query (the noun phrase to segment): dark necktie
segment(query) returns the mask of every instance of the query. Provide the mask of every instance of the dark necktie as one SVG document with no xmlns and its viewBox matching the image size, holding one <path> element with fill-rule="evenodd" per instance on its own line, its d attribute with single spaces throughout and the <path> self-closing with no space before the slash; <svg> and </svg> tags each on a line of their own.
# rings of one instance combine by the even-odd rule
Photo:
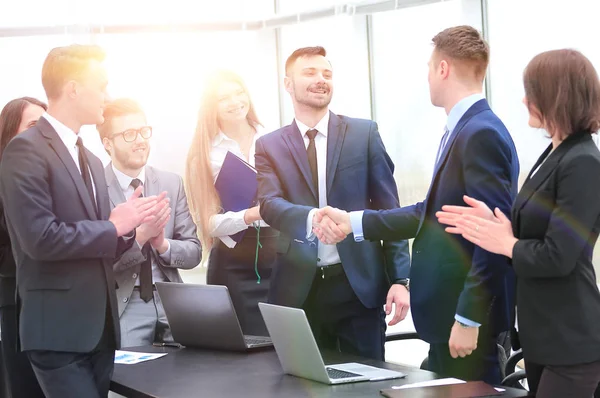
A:
<svg viewBox="0 0 600 398">
<path fill-rule="evenodd" d="M 436 159 L 436 165 L 437 165 L 441 158 L 441 156 L 445 147 L 446 146 L 449 134 L 449 130 L 445 126 L 445 131 L 443 136 L 442 137 L 438 151 Z"/>
<path fill-rule="evenodd" d="M 85 185 L 88 192 L 94 208 L 94 209 L 98 215 L 97 206 L 94 193 L 92 184 L 92 180 L 90 172 L 88 159 L 82 141 L 81 137 L 78 137 L 76 144 L 78 148 L 78 158 L 80 169 L 81 174 Z"/>
<path fill-rule="evenodd" d="M 140 295 L 141 299 L 147 302 L 153 298 L 152 277 L 151 249 L 151 245 L 147 242 L 142 248 L 142 254 L 144 254 L 145 258 L 141 265 L 140 273 L 139 277 L 140 283 Z M 135 189 L 142 184 L 140 180 L 136 178 L 131 181 L 130 185 Z M 142 194 L 140 197 L 144 196 Z"/>
<path fill-rule="evenodd" d="M 308 136 L 309 140 L 309 144 L 307 148 L 307 152 L 309 164 L 311 170 L 312 176 L 312 182 L 318 197 L 319 193 L 318 174 L 317 159 L 317 155 L 315 142 L 315 138 L 319 131 L 312 129 L 307 131 L 306 135 Z"/>
</svg>

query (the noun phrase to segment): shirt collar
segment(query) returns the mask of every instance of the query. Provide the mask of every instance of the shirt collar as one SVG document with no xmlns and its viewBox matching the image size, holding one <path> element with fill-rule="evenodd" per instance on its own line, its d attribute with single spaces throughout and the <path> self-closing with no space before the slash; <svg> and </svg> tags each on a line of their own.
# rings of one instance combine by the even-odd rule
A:
<svg viewBox="0 0 600 398">
<path fill-rule="evenodd" d="M 314 128 L 320 133 L 326 137 L 327 137 L 328 133 L 328 128 L 330 115 L 329 110 L 322 119 L 318 122 Z M 308 130 L 312 129 L 301 122 L 296 118 L 295 119 L 296 123 L 300 132 L 303 138 L 305 136 Z"/>
<path fill-rule="evenodd" d="M 47 120 L 54 129 L 67 148 L 71 149 L 75 147 L 77 142 L 78 134 L 65 125 L 61 122 L 46 112 L 42 116 Z"/>
<path fill-rule="evenodd" d="M 212 141 L 212 147 L 217 147 L 224 141 L 228 141 L 234 143 L 235 143 L 235 141 L 219 130 L 219 131 Z M 264 128 L 259 125 L 258 125 L 254 127 L 256 132 L 255 136 L 254 137 L 254 141 L 255 141 L 263 135 L 264 135 L 268 132 L 264 130 Z"/>
<path fill-rule="evenodd" d="M 212 146 L 215 147 L 219 146 L 223 141 L 227 140 L 232 141 L 232 140 L 221 131 L 219 130 L 217 134 L 213 139 L 212 142 Z"/>
<path fill-rule="evenodd" d="M 448 115 L 447 122 L 446 126 L 451 134 L 455 128 L 460 120 L 469 109 L 477 102 L 486 97 L 481 93 L 477 93 L 466 97 L 459 101 L 451 110 Z"/>
<path fill-rule="evenodd" d="M 111 166 L 116 177 L 120 187 L 121 187 L 122 191 L 126 191 L 130 186 L 132 180 L 137 178 L 145 185 L 145 167 L 143 167 L 137 177 L 133 178 L 125 174 L 119 170 L 115 166 L 111 161 Z"/>
</svg>

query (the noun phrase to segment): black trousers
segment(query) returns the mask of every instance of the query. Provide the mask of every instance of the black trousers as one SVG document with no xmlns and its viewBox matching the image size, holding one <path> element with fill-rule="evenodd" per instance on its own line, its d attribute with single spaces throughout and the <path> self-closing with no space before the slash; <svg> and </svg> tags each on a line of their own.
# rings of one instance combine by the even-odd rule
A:
<svg viewBox="0 0 600 398">
<path fill-rule="evenodd" d="M 308 297 L 303 307 L 320 350 L 332 350 L 383 361 L 385 357 L 384 352 L 386 324 L 382 305 L 376 308 L 366 308 L 360 301 L 354 292 L 340 264 L 324 274 L 318 269 L 313 282 Z"/>
<path fill-rule="evenodd" d="M 542 365 L 530 362 L 525 359 L 525 365 L 530 391 L 535 392 L 537 398 L 551 398 L 576 397 L 589 398 L 593 397 L 594 393 L 600 382 L 600 361 L 587 364 L 582 364 L 566 366 L 560 366 Z"/>
<path fill-rule="evenodd" d="M 88 353 L 63 352 L 42 350 L 34 350 L 26 351 L 40 385 L 47 398 L 107 398 L 110 387 L 110 382 L 114 369 L 114 359 L 116 346 L 113 322 L 107 296 L 107 301 L 105 313 L 105 325 L 99 342 L 94 350 Z"/>
<path fill-rule="evenodd" d="M 11 398 L 43 398 L 44 396 L 36 378 L 29 360 L 26 354 L 17 350 L 18 332 L 16 305 L 8 305 L 0 308 L 0 322 L 2 354 L 2 365 L 5 371 L 5 379 L 9 393 Z"/>
<path fill-rule="evenodd" d="M 260 242 L 262 246 L 259 250 L 257 267 L 260 278 L 260 284 L 255 269 L 255 261 L 257 241 L 257 231 L 253 228 L 249 228 L 242 239 L 235 247 L 231 249 L 224 245 L 219 239 L 215 239 L 208 266 L 207 275 L 207 285 L 223 285 L 227 287 L 243 331 L 245 335 L 268 336 L 266 326 L 258 307 L 258 302 L 266 302 L 270 284 L 270 278 L 276 254 L 276 246 L 278 231 L 268 227 L 260 230 Z"/>
<path fill-rule="evenodd" d="M 450 354 L 448 343 L 435 344 L 431 344 L 428 359 L 428 370 L 439 374 L 445 377 L 452 377 L 472 381 L 483 381 L 489 384 L 498 385 L 501 383 L 502 379 L 498 357 L 497 337 L 490 335 L 485 328 L 480 328 L 480 332 L 477 345 L 477 349 L 470 355 L 463 358 L 459 357 L 455 359 Z"/>
</svg>

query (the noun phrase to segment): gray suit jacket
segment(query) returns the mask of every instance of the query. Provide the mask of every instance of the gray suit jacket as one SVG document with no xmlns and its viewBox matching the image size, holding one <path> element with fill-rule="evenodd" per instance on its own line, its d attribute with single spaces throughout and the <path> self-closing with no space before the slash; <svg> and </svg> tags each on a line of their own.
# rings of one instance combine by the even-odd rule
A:
<svg viewBox="0 0 600 398">
<path fill-rule="evenodd" d="M 149 196 L 158 194 L 163 191 L 167 191 L 167 196 L 170 200 L 172 211 L 171 217 L 165 229 L 165 236 L 170 242 L 171 264 L 165 263 L 154 249 L 151 253 L 154 261 L 169 282 L 183 282 L 177 268 L 191 269 L 197 266 L 201 260 L 201 246 L 196 233 L 196 227 L 189 212 L 187 201 L 181 177 L 173 173 L 158 170 L 150 166 L 146 166 L 145 194 Z M 117 286 L 118 312 L 120 317 L 123 313 L 131 295 L 142 264 L 145 259 L 138 244 L 133 244 L 131 248 L 123 254 L 113 267 Z M 109 195 L 112 208 L 126 200 L 112 168 L 112 164 L 105 166 L 105 172 Z"/>
<path fill-rule="evenodd" d="M 15 259 L 18 290 L 17 305 L 20 310 L 20 341 L 22 350 L 41 350 L 88 353 L 97 346 L 105 327 L 107 306 L 112 317 L 113 331 L 117 347 L 121 344 L 112 263 L 134 243 L 132 238 L 126 241 L 117 238 L 115 226 L 109 221 L 110 207 L 102 164 L 98 158 L 86 150 L 96 193 L 97 213 L 76 164 L 58 135 L 46 119 L 42 117 L 35 126 L 15 137 L 3 152 L 0 170 L 0 189 Z"/>
</svg>

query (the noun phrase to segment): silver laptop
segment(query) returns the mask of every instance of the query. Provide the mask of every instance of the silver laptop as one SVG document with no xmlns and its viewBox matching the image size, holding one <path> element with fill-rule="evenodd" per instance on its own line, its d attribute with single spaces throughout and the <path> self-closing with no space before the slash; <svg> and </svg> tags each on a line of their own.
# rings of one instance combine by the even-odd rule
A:
<svg viewBox="0 0 600 398">
<path fill-rule="evenodd" d="M 263 336 L 252 336 L 244 335 L 229 294 L 228 290 L 225 286 L 211 285 L 201 285 L 178 283 L 156 282 L 157 291 L 163 304 L 168 321 L 175 341 L 184 346 L 225 350 L 236 351 L 245 351 L 265 347 L 272 346 L 271 338 Z"/>
<path fill-rule="evenodd" d="M 299 309 L 263 303 L 259 303 L 259 308 L 262 314 L 284 372 L 296 376 L 328 384 L 337 384 L 364 381 L 378 381 L 406 377 L 404 373 L 393 371 L 356 363 L 348 363 L 325 366 L 304 311 Z"/>
</svg>

